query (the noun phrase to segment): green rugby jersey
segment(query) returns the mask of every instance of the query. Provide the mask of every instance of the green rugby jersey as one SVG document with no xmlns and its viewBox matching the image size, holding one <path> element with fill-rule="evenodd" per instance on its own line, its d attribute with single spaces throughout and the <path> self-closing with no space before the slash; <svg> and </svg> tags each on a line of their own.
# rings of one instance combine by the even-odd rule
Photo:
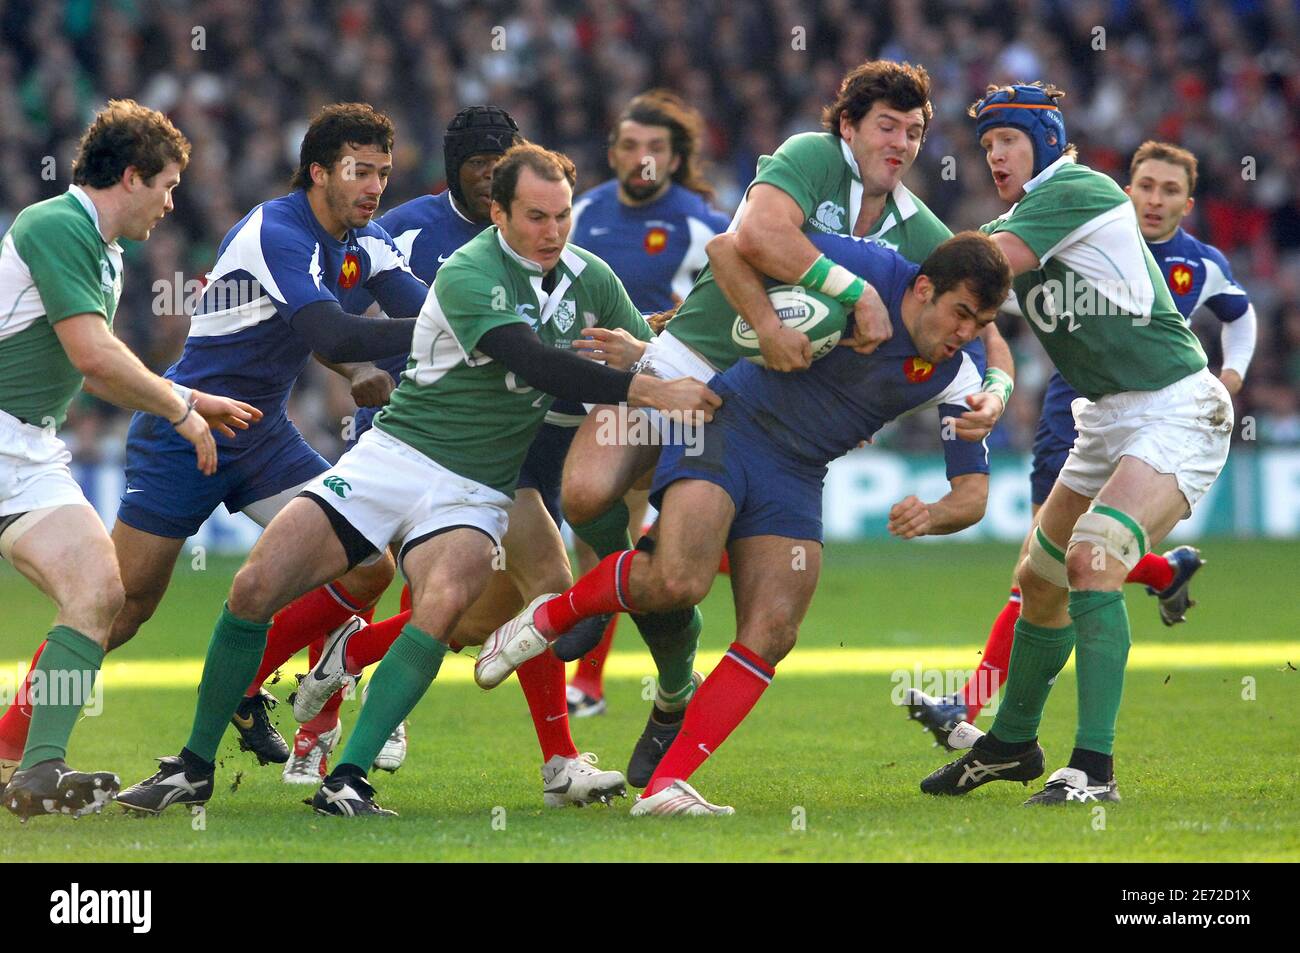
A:
<svg viewBox="0 0 1300 953">
<path fill-rule="evenodd" d="M 55 322 L 90 312 L 103 316 L 110 326 L 122 291 L 122 250 L 116 242 L 106 242 L 99 230 L 97 210 L 83 190 L 74 185 L 63 195 L 34 204 L 20 212 L 0 244 L 0 409 L 39 427 L 62 425 L 68 406 L 83 384 L 83 378 L 68 358 L 53 328 Z"/>
<path fill-rule="evenodd" d="M 1040 260 L 1040 268 L 1016 277 L 1013 288 L 1018 306 L 1067 383 L 1092 401 L 1111 393 L 1158 390 L 1205 367 L 1208 361 L 1196 337 L 1182 318 L 1141 233 L 1131 200 L 1111 178 L 1063 156 L 1024 186 L 1027 195 L 1002 216 L 980 229 L 989 234 L 1008 232 L 1021 238 Z"/>
<path fill-rule="evenodd" d="M 781 189 L 794 199 L 805 215 L 804 231 L 849 235 L 862 207 L 863 187 L 849 145 L 832 133 L 802 133 L 789 138 L 773 155 L 761 157 L 753 184 L 766 183 Z M 741 357 L 730 335 L 735 314 L 706 267 L 668 327 L 672 335 L 690 346 L 719 370 L 726 370 Z M 953 234 L 921 201 L 900 183 L 886 198 L 884 208 L 865 236 L 893 249 L 919 265 L 935 247 Z"/>
<path fill-rule="evenodd" d="M 622 328 L 645 342 L 652 337 L 650 329 L 614 273 L 599 257 L 574 245 L 567 245 L 555 270 L 556 282 L 551 292 L 544 291 L 541 267 L 510 250 L 496 227 L 489 227 L 452 254 L 438 271 L 415 328 L 410 359 L 386 408 L 375 418 L 375 426 L 410 445 L 452 472 L 512 495 L 527 451 L 553 399 L 475 348 L 480 339 L 489 329 L 518 322 L 530 326 L 547 345 L 568 349 L 584 327 Z"/>
</svg>

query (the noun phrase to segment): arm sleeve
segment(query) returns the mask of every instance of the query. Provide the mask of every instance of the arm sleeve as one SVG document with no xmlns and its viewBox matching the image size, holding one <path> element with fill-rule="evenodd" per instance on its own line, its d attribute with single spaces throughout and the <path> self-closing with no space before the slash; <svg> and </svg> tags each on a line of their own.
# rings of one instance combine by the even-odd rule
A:
<svg viewBox="0 0 1300 953">
<path fill-rule="evenodd" d="M 324 301 L 317 301 L 299 309 L 289 321 L 290 326 L 306 341 L 313 352 L 334 364 L 377 360 L 410 351 L 415 322 L 413 318 L 372 318 L 346 313 L 334 298 Z"/>
<path fill-rule="evenodd" d="M 478 339 L 477 349 L 501 364 L 532 386 L 559 399 L 589 403 L 614 404 L 625 402 L 633 375 L 629 372 L 618 371 L 581 357 L 571 352 L 544 344 L 526 324 L 516 322 L 487 329 Z"/>
<path fill-rule="evenodd" d="M 28 267 L 46 313 L 46 318 L 51 324 L 79 314 L 96 313 L 107 317 L 100 271 L 100 250 L 86 231 L 61 221 L 56 221 L 41 229 L 39 248 L 34 241 L 28 241 L 25 233 L 15 237 L 15 249 Z"/>
<path fill-rule="evenodd" d="M 1229 262 L 1216 248 L 1208 247 L 1210 254 L 1202 259 L 1206 272 L 1206 284 L 1204 305 L 1222 322 L 1233 322 L 1241 318 L 1251 306 L 1249 298 L 1244 289 L 1234 279 Z"/>
<path fill-rule="evenodd" d="M 817 250 L 872 285 L 884 300 L 889 301 L 901 281 L 909 281 L 916 268 L 897 252 L 872 240 L 847 236 L 814 233 L 806 235 Z"/>
<path fill-rule="evenodd" d="M 301 309 L 316 302 L 337 302 L 337 298 L 325 284 L 320 245 L 309 235 L 289 222 L 268 217 L 263 219 L 259 232 L 260 260 L 250 263 L 250 270 L 274 303 L 279 314 L 285 321 L 291 323 Z"/>
<path fill-rule="evenodd" d="M 1234 370 L 1244 379 L 1255 349 L 1257 334 L 1257 319 L 1253 306 L 1248 304 L 1243 314 L 1235 320 L 1223 323 L 1221 333 L 1221 342 L 1223 353 L 1222 368 Z"/>
</svg>

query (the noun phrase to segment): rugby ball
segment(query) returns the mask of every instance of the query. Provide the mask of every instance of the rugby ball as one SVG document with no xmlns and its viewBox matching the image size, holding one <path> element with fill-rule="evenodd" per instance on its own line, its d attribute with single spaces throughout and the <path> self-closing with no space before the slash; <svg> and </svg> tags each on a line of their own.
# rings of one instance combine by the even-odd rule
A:
<svg viewBox="0 0 1300 953">
<path fill-rule="evenodd" d="M 812 359 L 816 360 L 830 353 L 839 341 L 847 326 L 848 309 L 834 298 L 796 285 L 777 285 L 768 289 L 768 296 L 774 310 L 785 325 L 803 333 L 809 338 L 812 346 Z M 735 315 L 731 335 L 734 344 L 746 359 L 761 366 L 765 364 L 759 344 L 758 335 L 743 317 Z"/>
</svg>

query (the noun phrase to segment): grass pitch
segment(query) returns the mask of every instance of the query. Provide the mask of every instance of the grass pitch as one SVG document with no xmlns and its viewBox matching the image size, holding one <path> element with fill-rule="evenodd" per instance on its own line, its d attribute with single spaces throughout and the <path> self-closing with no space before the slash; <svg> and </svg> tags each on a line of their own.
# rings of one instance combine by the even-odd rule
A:
<svg viewBox="0 0 1300 953">
<path fill-rule="evenodd" d="M 485 694 L 472 683 L 472 658 L 452 656 L 410 721 L 411 755 L 396 776 L 374 772 L 381 803 L 402 815 L 387 821 L 350 822 L 316 816 L 301 802 L 313 789 L 283 785 L 277 767 L 261 767 L 228 736 L 221 753 L 216 795 L 201 817 L 176 808 L 159 818 L 128 817 L 119 807 L 87 819 L 36 818 L 26 825 L 0 813 L 0 858 L 6 861 L 583 860 L 1104 860 L 1300 860 L 1300 781 L 1295 770 L 1295 705 L 1300 686 L 1300 629 L 1291 576 L 1296 547 L 1285 543 L 1210 541 L 1202 546 L 1211 564 L 1196 580 L 1192 622 L 1171 630 L 1159 625 L 1154 602 L 1137 587 L 1128 589 L 1134 637 L 1116 754 L 1122 804 L 1030 810 L 1020 804 L 1035 789 L 997 782 L 960 799 L 936 800 L 920 794 L 916 783 L 945 757 L 890 699 L 905 680 L 974 668 L 990 622 L 1003 602 L 1015 548 L 993 544 L 937 546 L 896 542 L 829 546 L 821 585 L 798 645 L 751 716 L 692 780 L 706 797 L 738 808 L 732 819 L 633 820 L 624 801 L 610 808 L 542 809 L 538 756 L 523 696 L 512 683 Z M 79 767 L 116 770 L 127 785 L 153 772 L 153 758 L 176 752 L 187 737 L 205 645 L 236 564 L 214 560 L 200 573 L 183 562 L 157 616 L 132 643 L 105 662 L 103 711 L 79 723 L 68 758 Z M 634 628 L 623 623 L 608 668 L 609 715 L 574 722 L 575 741 L 621 770 L 645 720 L 642 678 L 652 670 Z M 0 644 L 0 676 L 10 689 L 53 615 L 43 599 L 6 565 L 0 577 L 7 613 Z M 1047 708 L 1042 733 L 1050 771 L 1066 763 L 1072 743 L 1075 696 L 1072 666 L 1064 672 Z M 732 609 L 727 581 L 720 578 L 704 607 L 706 627 L 696 667 L 709 672 L 732 637 Z M 306 662 L 301 656 L 270 689 L 284 700 Z M 294 727 L 288 704 L 273 714 L 286 738 Z M 344 735 L 355 721 L 358 701 L 343 705 Z M 381 614 L 395 607 L 396 589 L 386 597 Z"/>
</svg>

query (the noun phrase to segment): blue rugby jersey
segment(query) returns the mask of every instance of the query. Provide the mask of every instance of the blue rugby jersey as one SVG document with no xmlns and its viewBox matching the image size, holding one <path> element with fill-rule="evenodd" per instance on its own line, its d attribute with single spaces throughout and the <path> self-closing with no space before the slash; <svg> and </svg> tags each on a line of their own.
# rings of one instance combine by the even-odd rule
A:
<svg viewBox="0 0 1300 953">
<path fill-rule="evenodd" d="M 627 206 L 618 200 L 618 181 L 612 179 L 580 195 L 574 203 L 572 232 L 569 241 L 600 256 L 622 281 L 636 307 L 644 313 L 657 313 L 673 307 L 672 294 L 684 299 L 707 262 L 705 246 L 714 235 L 727 229 L 730 219 L 710 206 L 702 196 L 674 182 L 655 201 L 641 206 Z"/>
<path fill-rule="evenodd" d="M 785 373 L 767 370 L 749 361 L 740 361 L 711 383 L 731 406 L 738 406 L 799 462 L 822 467 L 873 436 L 885 423 L 926 408 L 938 407 L 939 419 L 958 416 L 969 409 L 963 400 L 982 389 L 985 355 L 982 340 L 977 337 L 950 359 L 934 365 L 919 356 L 901 317 L 901 302 L 920 267 L 874 241 L 834 235 L 809 236 L 820 251 L 873 285 L 889 309 L 894 335 L 868 356 L 840 346 L 803 372 Z M 942 440 L 949 479 L 965 473 L 989 473 L 987 446 L 954 438 Z"/>
<path fill-rule="evenodd" d="M 392 316 L 412 317 L 418 314 L 428 289 L 411 271 L 388 233 L 374 222 L 348 232 L 342 242 L 325 232 L 312 211 L 304 189 L 257 205 L 223 239 L 205 288 L 191 316 L 191 328 L 180 357 L 164 376 L 181 384 L 247 401 L 263 411 L 264 421 L 232 439 L 213 432 L 219 446 L 248 446 L 274 430 L 274 424 L 285 415 L 289 392 L 311 357 L 310 347 L 288 323 L 304 305 L 340 299 L 352 288 L 366 288 Z"/>
</svg>

